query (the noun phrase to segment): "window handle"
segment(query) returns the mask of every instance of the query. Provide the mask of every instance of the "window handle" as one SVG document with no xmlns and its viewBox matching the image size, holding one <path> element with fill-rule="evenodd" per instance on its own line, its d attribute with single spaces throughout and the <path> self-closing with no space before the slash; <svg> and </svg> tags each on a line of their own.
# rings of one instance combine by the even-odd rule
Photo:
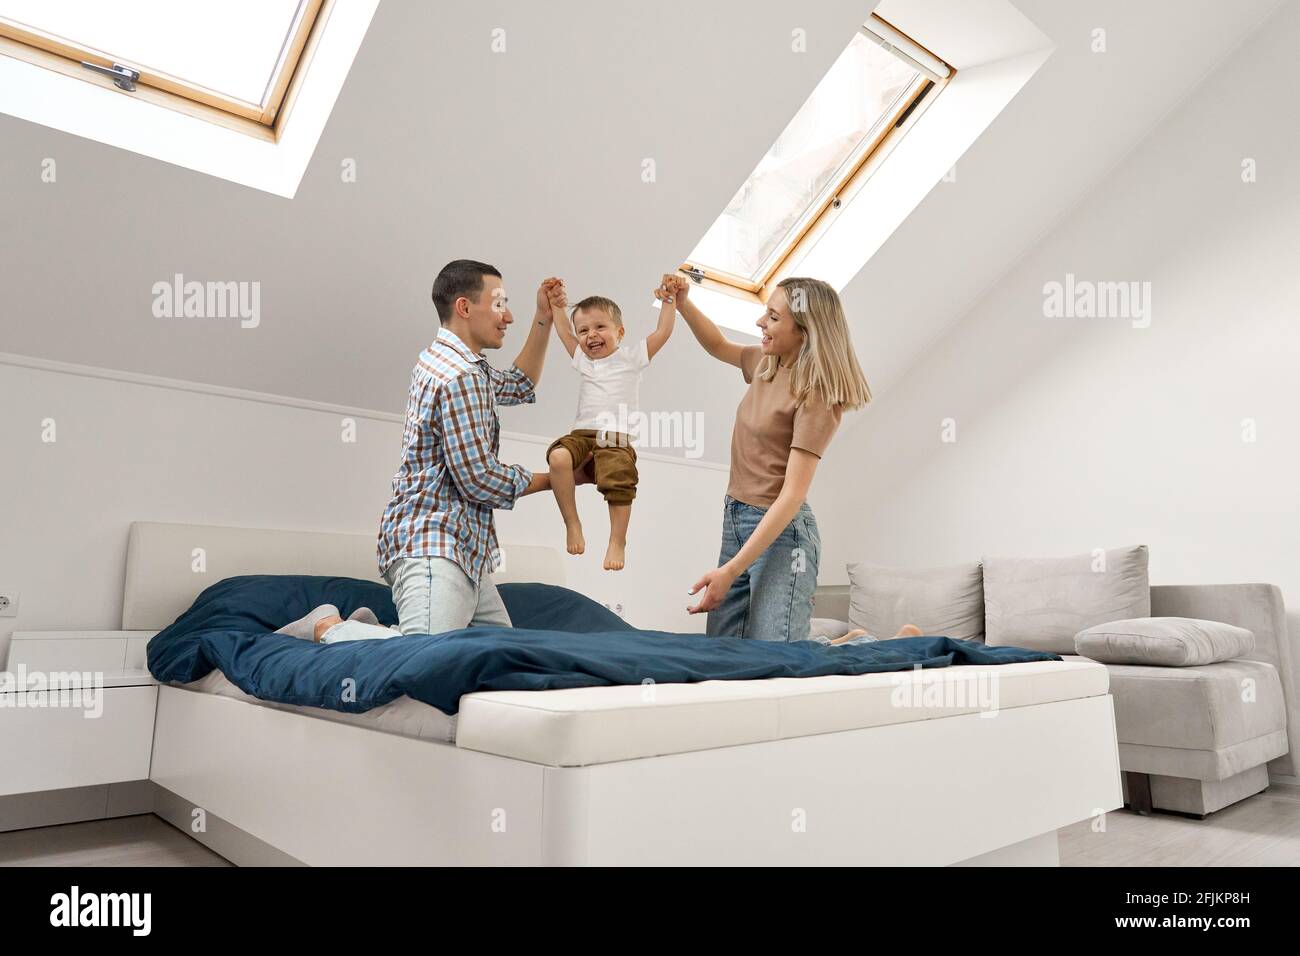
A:
<svg viewBox="0 0 1300 956">
<path fill-rule="evenodd" d="M 137 83 L 140 77 L 140 72 L 114 62 L 111 68 L 90 62 L 82 61 L 81 66 L 112 79 L 115 86 L 124 91 L 133 92 L 137 90 Z"/>
</svg>

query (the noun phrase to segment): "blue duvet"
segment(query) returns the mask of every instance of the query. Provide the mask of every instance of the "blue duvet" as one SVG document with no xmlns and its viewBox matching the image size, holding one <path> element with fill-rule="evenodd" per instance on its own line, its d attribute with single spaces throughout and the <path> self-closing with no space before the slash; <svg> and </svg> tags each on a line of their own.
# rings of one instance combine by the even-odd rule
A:
<svg viewBox="0 0 1300 956">
<path fill-rule="evenodd" d="M 226 579 L 203 592 L 192 608 L 148 643 L 148 668 L 159 682 L 189 683 L 218 668 L 241 690 L 265 700 L 361 713 L 406 695 L 454 715 L 462 695 L 487 690 L 536 690 L 609 685 L 845 675 L 969 664 L 996 664 L 1059 659 L 1058 655 L 940 637 L 908 638 L 830 648 L 813 642 L 776 643 L 634 629 L 605 608 L 567 589 L 537 584 L 502 585 L 500 590 L 516 628 L 469 628 L 438 634 L 321 645 L 269 632 L 324 602 L 337 605 L 345 617 L 361 605 L 371 607 L 386 625 L 397 619 L 387 587 L 342 577 L 250 576 Z"/>
</svg>

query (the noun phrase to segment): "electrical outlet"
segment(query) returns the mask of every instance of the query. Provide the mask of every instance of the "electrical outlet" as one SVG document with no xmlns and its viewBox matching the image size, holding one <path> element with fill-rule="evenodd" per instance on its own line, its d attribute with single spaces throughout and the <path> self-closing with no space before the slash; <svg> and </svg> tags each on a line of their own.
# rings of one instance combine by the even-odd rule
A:
<svg viewBox="0 0 1300 956">
<path fill-rule="evenodd" d="M 19 597 L 17 593 L 0 590 L 0 617 L 16 617 L 18 612 L 18 603 Z"/>
</svg>

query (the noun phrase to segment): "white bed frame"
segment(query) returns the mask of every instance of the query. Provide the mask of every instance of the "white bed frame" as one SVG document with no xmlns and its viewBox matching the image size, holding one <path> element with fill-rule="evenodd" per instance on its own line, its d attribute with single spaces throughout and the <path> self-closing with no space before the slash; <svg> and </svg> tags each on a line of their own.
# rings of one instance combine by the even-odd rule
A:
<svg viewBox="0 0 1300 956">
<path fill-rule="evenodd" d="M 580 767 L 553 767 L 463 749 L 165 685 L 159 691 L 149 778 L 158 786 L 155 812 L 236 863 L 473 865 L 686 864 L 827 865 L 1057 864 L 1056 830 L 1122 805 L 1111 698 L 1106 695 L 1007 709 L 991 722 L 972 714 Z M 171 622 L 203 587 L 235 573 L 325 573 L 374 578 L 372 536 L 139 524 L 132 527 L 124 599 L 124 630 L 151 632 Z M 546 548 L 509 547 L 503 580 L 564 581 L 560 555 Z M 202 549 L 206 571 L 195 574 L 196 549 Z"/>
</svg>

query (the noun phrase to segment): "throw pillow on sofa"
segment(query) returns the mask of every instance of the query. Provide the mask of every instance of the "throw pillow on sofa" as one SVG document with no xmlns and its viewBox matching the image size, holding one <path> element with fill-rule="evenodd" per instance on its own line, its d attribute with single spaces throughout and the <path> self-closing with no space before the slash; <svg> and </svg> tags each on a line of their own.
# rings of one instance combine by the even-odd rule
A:
<svg viewBox="0 0 1300 956">
<path fill-rule="evenodd" d="M 1110 622 L 1085 629 L 1076 636 L 1075 645 L 1078 654 L 1103 663 L 1177 667 L 1203 665 L 1240 658 L 1254 650 L 1255 638 L 1250 630 L 1219 622 L 1175 617 L 1150 617 Z"/>
<path fill-rule="evenodd" d="M 892 638 L 903 624 L 913 623 L 921 629 L 921 634 L 982 641 L 984 630 L 984 604 L 981 568 L 979 562 L 938 568 L 911 570 L 883 567 L 856 562 L 848 565 L 850 584 L 849 622 L 855 627 L 865 628 L 872 636 L 882 639 Z"/>
<path fill-rule="evenodd" d="M 1103 556 L 1092 553 L 1057 559 L 984 558 L 983 569 L 986 642 L 991 645 L 1008 645 L 1067 654 L 1075 651 L 1075 635 L 1086 628 L 1112 621 L 1150 616 L 1150 591 L 1148 575 L 1148 549 L 1143 545 L 1105 551 Z"/>
</svg>

